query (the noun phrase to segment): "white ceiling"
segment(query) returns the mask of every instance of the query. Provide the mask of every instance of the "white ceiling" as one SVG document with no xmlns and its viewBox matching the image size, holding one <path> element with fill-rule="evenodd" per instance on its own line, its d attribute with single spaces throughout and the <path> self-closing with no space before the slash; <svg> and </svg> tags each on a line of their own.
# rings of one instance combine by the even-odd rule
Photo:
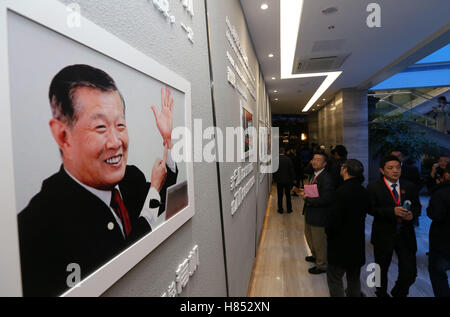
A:
<svg viewBox="0 0 450 317">
<path fill-rule="evenodd" d="M 326 104 L 322 99 L 330 99 L 339 89 L 356 87 L 369 88 L 391 75 L 426 56 L 433 51 L 449 43 L 450 39 L 450 0 L 305 0 L 297 43 L 296 58 L 321 57 L 339 54 L 352 53 L 339 70 L 345 71 L 316 103 Z M 280 0 L 240 0 L 244 12 L 252 39 L 265 79 L 272 105 L 273 113 L 290 114 L 299 114 L 326 77 L 320 77 L 280 80 Z M 368 28 L 366 21 L 370 12 L 366 12 L 367 4 L 377 2 L 381 7 L 381 28 Z M 341 40 L 339 49 L 331 50 L 313 51 L 314 46 L 319 41 L 333 41 Z M 337 7 L 338 11 L 330 15 L 325 15 L 320 11 L 329 7 Z M 261 3 L 268 3 L 269 9 L 264 11 L 260 9 Z M 273 53 L 275 58 L 269 58 L 268 53 Z M 329 30 L 329 25 L 333 25 L 335 29 Z"/>
</svg>

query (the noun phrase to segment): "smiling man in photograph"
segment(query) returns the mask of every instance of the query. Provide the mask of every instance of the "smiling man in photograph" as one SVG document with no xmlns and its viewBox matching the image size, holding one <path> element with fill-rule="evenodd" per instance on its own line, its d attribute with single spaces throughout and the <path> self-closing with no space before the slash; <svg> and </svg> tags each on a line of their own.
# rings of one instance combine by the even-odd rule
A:
<svg viewBox="0 0 450 317">
<path fill-rule="evenodd" d="M 44 180 L 40 192 L 32 198 L 29 205 L 18 215 L 20 248 L 24 296 L 57 296 L 68 290 L 68 265 L 73 264 L 79 265 L 82 280 L 138 240 L 155 228 L 156 219 L 164 213 L 166 188 L 176 183 L 178 171 L 170 156 L 173 119 L 172 115 L 173 99 L 168 88 L 161 91 L 162 111 L 158 114 L 156 108 L 152 108 L 164 146 L 163 159 L 157 159 L 153 166 L 150 183 L 137 167 L 127 165 L 129 140 L 125 115 L 125 102 L 113 79 L 103 71 L 87 65 L 72 65 L 63 69 L 54 77 L 50 86 L 49 96 L 52 113 L 52 118 L 49 123 L 52 135 L 60 150 L 62 162 L 59 172 Z"/>
</svg>

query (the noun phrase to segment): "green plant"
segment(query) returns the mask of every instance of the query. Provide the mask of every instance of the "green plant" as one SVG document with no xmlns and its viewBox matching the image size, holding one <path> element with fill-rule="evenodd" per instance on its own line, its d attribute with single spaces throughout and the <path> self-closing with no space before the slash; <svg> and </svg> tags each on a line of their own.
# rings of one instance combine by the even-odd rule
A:
<svg viewBox="0 0 450 317">
<path fill-rule="evenodd" d="M 370 143 L 373 148 L 373 159 L 383 156 L 395 149 L 402 148 L 408 151 L 409 159 L 416 160 L 423 156 L 425 153 L 429 155 L 438 155 L 439 149 L 436 144 L 427 140 L 423 137 L 425 133 L 416 129 L 411 120 L 408 116 L 401 114 L 392 115 L 390 116 L 377 114 L 376 119 L 371 122 L 369 127 L 370 139 Z"/>
</svg>

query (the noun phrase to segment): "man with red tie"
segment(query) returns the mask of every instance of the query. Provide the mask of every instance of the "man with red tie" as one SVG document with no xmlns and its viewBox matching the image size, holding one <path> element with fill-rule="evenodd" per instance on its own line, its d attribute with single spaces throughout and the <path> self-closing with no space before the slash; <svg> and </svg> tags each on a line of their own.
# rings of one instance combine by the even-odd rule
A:
<svg viewBox="0 0 450 317">
<path fill-rule="evenodd" d="M 103 71 L 87 65 L 72 65 L 61 70 L 54 78 L 50 86 L 49 97 L 53 117 L 49 123 L 52 134 L 60 150 L 62 161 L 60 171 L 43 181 L 41 191 L 33 197 L 28 205 L 18 216 L 23 291 L 25 296 L 57 296 L 68 290 L 67 278 L 69 274 L 66 267 L 73 263 L 79 265 L 83 279 L 151 231 L 156 217 L 165 211 L 165 188 L 176 183 L 177 169 L 169 154 L 172 144 L 171 140 L 173 99 L 168 88 L 162 92 L 162 110 L 160 115 L 152 107 L 165 149 L 163 158 L 156 161 L 152 170 L 151 183 L 147 182 L 145 176 L 137 167 L 127 165 L 129 141 L 125 117 L 125 103 L 113 79 Z"/>
<path fill-rule="evenodd" d="M 305 202 L 303 213 L 305 216 L 305 235 L 307 242 L 313 256 L 308 256 L 305 260 L 316 265 L 307 271 L 311 274 L 322 274 L 327 272 L 327 238 L 325 229 L 329 215 L 332 211 L 335 188 L 333 181 L 331 177 L 326 170 L 328 155 L 323 152 L 315 153 L 311 162 L 314 171 L 309 184 L 317 187 L 318 197 L 309 197 L 303 188 L 298 192 Z"/>
<path fill-rule="evenodd" d="M 417 245 L 414 227 L 414 222 L 420 214 L 421 206 L 417 190 L 415 185 L 405 180 L 400 180 L 401 172 L 401 161 L 395 156 L 390 155 L 384 158 L 380 162 L 380 171 L 384 177 L 377 181 L 368 185 L 368 189 L 371 200 L 371 209 L 370 214 L 374 216 L 372 231 L 371 242 L 374 247 L 374 252 L 375 262 L 380 266 L 381 272 L 381 286 L 377 287 L 376 294 L 379 298 L 388 296 L 387 289 L 388 280 L 387 275 L 394 250 L 398 258 L 398 279 L 394 287 L 391 291 L 391 295 L 395 297 L 407 297 L 410 287 L 415 281 L 417 274 L 416 259 Z M 409 201 L 410 207 L 404 209 Z"/>
</svg>

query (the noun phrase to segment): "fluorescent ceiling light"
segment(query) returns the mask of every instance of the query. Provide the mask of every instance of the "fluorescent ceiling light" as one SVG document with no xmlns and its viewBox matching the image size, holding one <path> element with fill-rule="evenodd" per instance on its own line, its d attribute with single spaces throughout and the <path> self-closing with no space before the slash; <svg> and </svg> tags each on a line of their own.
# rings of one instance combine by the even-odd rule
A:
<svg viewBox="0 0 450 317">
<path fill-rule="evenodd" d="M 270 7 L 265 3 L 261 5 L 261 9 L 264 10 L 268 9 Z"/>
<path fill-rule="evenodd" d="M 304 0 L 280 0 L 280 37 L 281 41 L 280 45 L 281 49 L 281 79 L 289 79 L 326 76 L 326 78 L 322 84 L 302 111 L 307 112 L 313 105 L 334 82 L 342 73 L 342 71 L 334 72 L 313 73 L 305 74 L 292 74 L 293 67 L 302 13 Z"/>
</svg>

